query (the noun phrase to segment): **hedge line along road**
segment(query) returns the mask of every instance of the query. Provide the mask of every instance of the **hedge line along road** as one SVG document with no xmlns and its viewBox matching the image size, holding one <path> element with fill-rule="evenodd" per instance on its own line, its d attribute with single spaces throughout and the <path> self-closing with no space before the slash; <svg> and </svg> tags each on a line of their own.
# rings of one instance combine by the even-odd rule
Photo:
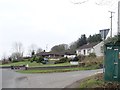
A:
<svg viewBox="0 0 120 90">
<path fill-rule="evenodd" d="M 8 69 L 3 69 L 1 70 L 0 70 L 2 73 L 2 88 L 64 88 L 69 85 L 77 81 L 85 78 L 95 74 L 97 73 L 101 73 L 104 71 L 101 69 L 93 70 L 77 71 L 69 72 L 53 73 L 48 73 L 42 74 L 44 73 L 40 74 L 42 73 L 36 74 L 24 74 L 18 73 L 12 70 Z"/>
</svg>

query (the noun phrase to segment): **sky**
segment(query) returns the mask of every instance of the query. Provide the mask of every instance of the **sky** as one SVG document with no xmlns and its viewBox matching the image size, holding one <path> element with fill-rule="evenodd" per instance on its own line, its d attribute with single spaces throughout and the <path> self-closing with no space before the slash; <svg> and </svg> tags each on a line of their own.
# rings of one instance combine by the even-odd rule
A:
<svg viewBox="0 0 120 90">
<path fill-rule="evenodd" d="M 0 0 L 0 58 L 10 56 L 13 51 L 13 46 L 15 42 L 21 42 L 24 48 L 24 54 L 28 56 L 30 46 L 33 45 L 48 51 L 55 45 L 61 44 L 66 43 L 64 44 L 69 44 L 75 41 L 79 38 L 80 38 L 81 34 L 86 34 L 87 38 L 90 34 L 91 35 L 99 33 L 99 30 L 103 29 L 107 29 L 110 28 L 110 13 L 107 11 L 111 11 L 111 10 L 115 12 L 113 16 L 113 33 L 114 35 L 117 31 L 117 0 Z M 83 2 L 86 1 L 88 2 L 80 4 L 82 2 Z M 79 4 L 75 4 L 75 3 L 79 3 Z"/>
</svg>

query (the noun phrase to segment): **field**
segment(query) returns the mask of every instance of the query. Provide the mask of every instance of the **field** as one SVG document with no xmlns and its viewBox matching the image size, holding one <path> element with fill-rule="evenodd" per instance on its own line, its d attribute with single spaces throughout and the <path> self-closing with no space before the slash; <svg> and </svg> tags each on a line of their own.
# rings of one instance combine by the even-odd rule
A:
<svg viewBox="0 0 120 90">
<path fill-rule="evenodd" d="M 19 66 L 26 65 L 27 64 L 31 67 L 44 66 L 69 66 L 71 64 L 67 62 L 68 63 L 56 64 L 48 64 L 50 63 L 46 64 L 39 63 L 33 62 L 31 63 L 30 61 L 26 60 L 24 61 L 17 62 L 6 64 L 2 64 L 4 65 L 0 64 L 0 66 L 12 66 L 10 65 Z"/>
<path fill-rule="evenodd" d="M 34 69 L 22 70 L 18 70 L 18 72 L 23 73 L 44 73 L 59 72 L 64 72 L 73 71 L 86 70 L 90 70 L 102 68 L 102 67 L 99 66 L 103 63 L 103 58 L 101 57 L 86 57 L 85 59 L 81 61 L 83 63 L 79 65 L 78 66 L 73 68 L 73 67 L 68 68 L 64 68 L 60 69 L 59 68 L 55 69 L 41 70 L 38 68 L 37 68 L 33 70 Z M 56 64 L 53 63 L 56 61 L 52 60 L 48 60 L 50 61 L 46 64 L 39 63 L 33 62 L 28 61 L 30 60 L 23 60 L 25 61 L 21 61 L 7 64 L 1 65 L 2 66 L 20 66 L 28 64 L 30 68 L 31 67 L 41 67 L 56 66 L 70 66 L 72 65 L 68 62 Z"/>
</svg>

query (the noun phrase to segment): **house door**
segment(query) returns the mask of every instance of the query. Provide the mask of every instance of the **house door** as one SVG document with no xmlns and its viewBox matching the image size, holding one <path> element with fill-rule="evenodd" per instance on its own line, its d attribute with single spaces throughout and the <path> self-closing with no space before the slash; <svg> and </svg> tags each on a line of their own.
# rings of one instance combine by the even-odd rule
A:
<svg viewBox="0 0 120 90">
<path fill-rule="evenodd" d="M 83 50 L 84 55 L 86 55 L 86 50 Z"/>
</svg>

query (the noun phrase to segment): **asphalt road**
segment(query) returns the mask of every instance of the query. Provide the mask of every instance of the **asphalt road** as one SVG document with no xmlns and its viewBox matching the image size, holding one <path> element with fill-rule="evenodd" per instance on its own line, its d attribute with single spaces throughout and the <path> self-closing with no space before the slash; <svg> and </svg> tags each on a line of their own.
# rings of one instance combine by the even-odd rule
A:
<svg viewBox="0 0 120 90">
<path fill-rule="evenodd" d="M 9 69 L 3 69 L 2 72 L 2 88 L 66 88 L 64 87 L 68 86 L 73 83 L 84 78 L 88 77 L 97 73 L 102 72 L 102 69 L 94 70 L 78 71 L 69 72 L 57 73 L 40 74 L 21 74 Z"/>
</svg>

